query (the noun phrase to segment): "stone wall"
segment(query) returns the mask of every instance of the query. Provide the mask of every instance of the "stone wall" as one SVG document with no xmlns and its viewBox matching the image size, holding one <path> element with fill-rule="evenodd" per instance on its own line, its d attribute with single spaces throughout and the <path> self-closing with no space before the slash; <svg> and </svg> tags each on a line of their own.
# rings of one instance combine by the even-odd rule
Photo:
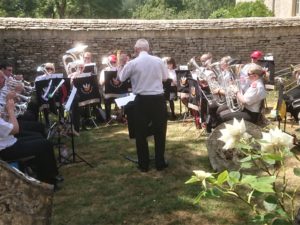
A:
<svg viewBox="0 0 300 225">
<path fill-rule="evenodd" d="M 89 46 L 87 50 L 92 52 L 95 61 L 100 65 L 102 56 L 119 49 L 132 53 L 135 41 L 139 38 L 147 38 L 150 42 L 153 53 L 161 57 L 168 56 L 173 56 L 179 64 L 186 64 L 190 58 L 208 51 L 213 53 L 215 61 L 226 55 L 241 58 L 244 62 L 248 61 L 251 51 L 258 49 L 266 53 L 273 53 L 277 70 L 289 65 L 300 63 L 298 46 L 300 41 L 300 18 L 254 18 L 214 20 L 159 20 L 154 21 L 138 20 L 91 20 L 87 19 L 77 20 L 70 20 L 15 18 L 0 18 L 0 61 L 9 60 L 15 65 L 16 73 L 22 73 L 26 76 L 31 76 L 35 74 L 35 68 L 39 65 L 49 61 L 55 63 L 58 72 L 63 72 L 62 57 L 65 51 L 75 46 L 76 43 L 83 43 Z"/>
</svg>

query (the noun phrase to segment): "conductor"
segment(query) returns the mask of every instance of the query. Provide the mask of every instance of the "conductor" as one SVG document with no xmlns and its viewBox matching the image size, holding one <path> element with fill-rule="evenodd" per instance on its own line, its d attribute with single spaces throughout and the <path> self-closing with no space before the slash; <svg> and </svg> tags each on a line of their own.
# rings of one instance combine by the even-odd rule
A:
<svg viewBox="0 0 300 225">
<path fill-rule="evenodd" d="M 134 47 L 134 50 L 137 57 L 127 63 L 118 76 L 123 83 L 126 79 L 130 78 L 132 86 L 132 91 L 136 96 L 134 103 L 135 104 L 134 111 L 134 120 L 136 144 L 138 160 L 138 169 L 142 172 L 147 172 L 149 169 L 149 151 L 147 139 L 148 133 L 148 125 L 151 124 L 154 137 L 155 147 L 155 166 L 158 171 L 165 169 L 168 165 L 165 160 L 164 156 L 165 148 L 167 124 L 167 110 L 162 81 L 166 80 L 168 77 L 168 73 L 167 68 L 161 59 L 155 56 L 149 55 L 149 50 L 150 50 L 148 41 L 144 39 L 138 39 Z"/>
</svg>

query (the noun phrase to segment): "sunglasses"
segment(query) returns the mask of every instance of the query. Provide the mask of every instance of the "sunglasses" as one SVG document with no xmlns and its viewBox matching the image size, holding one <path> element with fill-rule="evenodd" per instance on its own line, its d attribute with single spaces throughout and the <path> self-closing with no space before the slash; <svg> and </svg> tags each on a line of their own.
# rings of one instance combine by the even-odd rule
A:
<svg viewBox="0 0 300 225">
<path fill-rule="evenodd" d="M 44 68 L 47 70 L 52 70 L 53 71 L 55 69 L 51 68 L 47 67 L 49 68 Z"/>
<path fill-rule="evenodd" d="M 255 73 L 248 73 L 248 76 L 255 75 Z"/>
</svg>

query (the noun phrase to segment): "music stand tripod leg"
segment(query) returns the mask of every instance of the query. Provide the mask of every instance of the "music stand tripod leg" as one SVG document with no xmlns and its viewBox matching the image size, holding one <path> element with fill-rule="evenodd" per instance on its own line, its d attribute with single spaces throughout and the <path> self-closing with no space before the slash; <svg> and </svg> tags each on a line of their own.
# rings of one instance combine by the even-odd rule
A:
<svg viewBox="0 0 300 225">
<path fill-rule="evenodd" d="M 77 163 L 82 162 L 86 163 L 89 167 L 93 168 L 93 165 L 80 156 L 77 152 L 76 154 L 75 147 L 74 139 L 73 128 L 73 124 L 72 113 L 71 111 L 73 110 L 70 110 L 69 112 L 70 120 L 71 134 L 71 138 L 72 154 L 72 163 Z M 82 161 L 76 161 L 76 157 L 80 159 Z"/>
</svg>

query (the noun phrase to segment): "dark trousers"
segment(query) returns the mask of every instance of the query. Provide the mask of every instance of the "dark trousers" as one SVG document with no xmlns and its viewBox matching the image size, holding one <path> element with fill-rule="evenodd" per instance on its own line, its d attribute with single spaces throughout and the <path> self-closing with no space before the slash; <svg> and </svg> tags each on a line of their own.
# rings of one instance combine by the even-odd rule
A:
<svg viewBox="0 0 300 225">
<path fill-rule="evenodd" d="M 27 131 L 40 133 L 42 136 L 46 137 L 45 128 L 44 124 L 36 121 L 26 121 L 18 118 L 19 127 L 20 129 L 20 133 L 26 132 Z"/>
<path fill-rule="evenodd" d="M 109 121 L 111 118 L 111 106 L 114 102 L 115 98 L 106 98 L 108 99 L 104 99 L 105 108 L 106 120 L 107 121 Z"/>
<path fill-rule="evenodd" d="M 149 129 L 149 124 L 151 124 L 154 137 L 155 147 L 155 162 L 156 168 L 160 168 L 165 165 L 165 161 L 164 157 L 166 137 L 167 123 L 167 108 L 165 98 L 163 95 L 137 95 L 135 101 L 135 105 L 134 112 L 136 145 L 138 158 L 138 162 L 140 167 L 144 169 L 148 169 L 149 165 L 149 151 L 147 138 Z"/>
<path fill-rule="evenodd" d="M 58 174 L 58 172 L 55 158 L 52 144 L 47 140 L 39 135 L 31 135 L 25 136 L 18 138 L 15 144 L 7 148 L 0 151 L 0 157 L 5 161 L 12 161 L 31 156 L 34 156 L 33 162 L 36 167 L 37 178 L 41 181 L 53 184 L 55 183 L 55 178 Z"/>
<path fill-rule="evenodd" d="M 228 109 L 221 112 L 220 113 L 220 123 L 222 122 L 226 122 L 235 118 L 238 120 L 244 119 L 245 120 L 250 122 L 255 123 L 258 121 L 260 114 L 261 113 L 256 112 L 252 112 L 246 109 L 243 109 L 243 111 L 233 112 L 232 112 Z"/>
</svg>

